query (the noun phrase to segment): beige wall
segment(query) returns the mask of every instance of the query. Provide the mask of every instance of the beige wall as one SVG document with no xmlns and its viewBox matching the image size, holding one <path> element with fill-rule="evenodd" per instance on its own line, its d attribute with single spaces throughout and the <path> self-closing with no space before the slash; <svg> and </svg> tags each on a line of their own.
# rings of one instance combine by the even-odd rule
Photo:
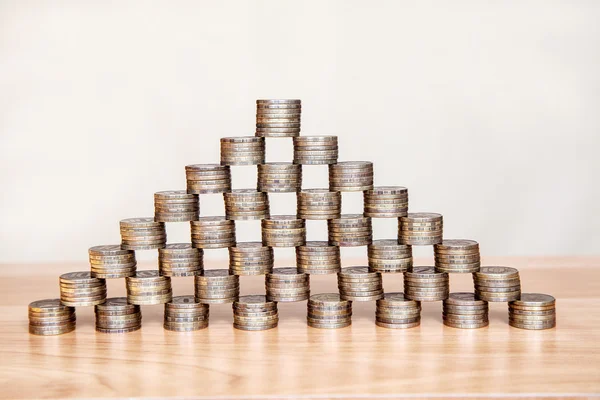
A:
<svg viewBox="0 0 600 400">
<path fill-rule="evenodd" d="M 483 255 L 600 254 L 600 204 L 598 151 L 600 147 L 600 2 L 594 1 L 147 1 L 0 1 L 0 171 L 1 193 L 0 224 L 0 262 L 86 260 L 88 246 L 119 242 L 118 222 L 121 218 L 153 215 L 153 192 L 185 187 L 185 164 L 218 161 L 218 137 L 253 134 L 254 102 L 257 98 L 301 98 L 303 102 L 303 134 L 338 134 L 342 160 L 374 160 L 377 185 L 403 185 L 409 188 L 411 210 L 443 212 L 447 238 L 472 238 L 480 241 Z M 291 140 L 271 140 L 267 143 L 269 160 L 291 159 Z M 306 185 L 324 185 L 327 179 L 326 168 L 305 169 Z M 255 186 L 253 170 L 234 167 L 236 187 Z M 242 240 L 259 239 L 258 222 L 238 225 Z M 395 237 L 394 221 L 376 222 L 376 237 Z M 202 215 L 223 213 L 219 197 L 202 202 Z M 188 240 L 187 225 L 168 226 L 170 241 Z M 272 197 L 274 213 L 295 212 L 285 196 Z M 344 196 L 344 211 L 358 211 L 360 196 Z M 326 238 L 322 225 L 309 224 L 309 239 Z M 364 254 L 364 247 L 348 254 Z M 210 257 L 226 257 L 226 250 Z M 141 257 L 155 257 L 154 251 Z"/>
</svg>

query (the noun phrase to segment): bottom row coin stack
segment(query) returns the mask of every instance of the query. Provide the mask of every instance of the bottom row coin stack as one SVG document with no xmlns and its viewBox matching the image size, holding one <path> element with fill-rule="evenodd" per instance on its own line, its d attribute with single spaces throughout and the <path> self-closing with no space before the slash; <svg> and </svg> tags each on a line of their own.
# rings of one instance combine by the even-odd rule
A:
<svg viewBox="0 0 600 400">
<path fill-rule="evenodd" d="M 351 325 L 352 309 L 352 302 L 341 299 L 339 294 L 335 293 L 326 293 L 311 296 L 308 301 L 307 308 L 308 308 L 307 321 L 308 326 L 319 328 L 334 329 L 346 327 Z"/>
<path fill-rule="evenodd" d="M 536 330 L 549 329 L 555 327 L 556 323 L 556 302 L 554 297 L 546 294 L 532 293 L 522 293 L 519 300 L 516 300 L 509 303 L 509 325 L 518 328 L 532 330 Z"/>
<path fill-rule="evenodd" d="M 455 328 L 470 329 L 482 328 L 489 325 L 488 311 L 489 309 L 487 301 L 481 300 L 476 298 L 474 293 L 460 292 L 455 293 L 450 293 L 448 298 L 443 303 L 443 319 L 444 325 Z"/>
<path fill-rule="evenodd" d="M 403 293 L 386 293 L 383 299 L 377 300 L 376 307 L 376 325 L 382 327 L 399 329 L 416 327 L 420 325 L 420 319 L 421 307 L 420 302 L 412 300 L 406 298 Z"/>
<path fill-rule="evenodd" d="M 197 303 L 193 295 L 173 297 L 171 302 L 165 304 L 164 321 L 164 329 L 172 331 L 183 332 L 193 331 L 207 328 L 209 323 L 209 305 L 205 304 Z"/>
<path fill-rule="evenodd" d="M 141 328 L 142 317 L 139 305 L 128 304 L 126 297 L 120 297 L 116 298 L 108 298 L 104 304 L 95 305 L 96 331 L 104 333 L 126 333 L 135 331 Z"/>
<path fill-rule="evenodd" d="M 75 329 L 76 319 L 75 308 L 63 305 L 59 299 L 47 299 L 37 301 L 30 303 L 28 308 L 29 322 L 29 333 L 37 335 L 57 335 L 70 332 Z"/>
<path fill-rule="evenodd" d="M 233 324 L 234 328 L 241 330 L 252 331 L 268 330 L 277 327 L 279 318 L 278 315 L 277 303 L 273 301 L 268 301 L 265 295 L 249 295 L 245 296 L 240 296 L 238 300 L 232 303 L 234 321 Z"/>
</svg>

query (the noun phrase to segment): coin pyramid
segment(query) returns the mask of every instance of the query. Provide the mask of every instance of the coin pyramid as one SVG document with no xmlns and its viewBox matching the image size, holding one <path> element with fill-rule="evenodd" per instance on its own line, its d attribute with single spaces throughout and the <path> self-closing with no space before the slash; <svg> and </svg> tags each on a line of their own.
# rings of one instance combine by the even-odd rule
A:
<svg viewBox="0 0 600 400">
<path fill-rule="evenodd" d="M 400 186 L 374 186 L 374 164 L 369 161 L 338 161 L 338 136 L 300 136 L 302 107 L 300 100 L 256 100 L 256 136 L 227 137 L 220 139 L 220 163 L 185 165 L 187 188 L 154 193 L 155 216 L 120 220 L 121 244 L 95 246 L 89 249 L 90 270 L 61 275 L 59 279 L 60 298 L 35 301 L 29 305 L 29 332 L 38 335 L 64 334 L 76 329 L 76 307 L 95 306 L 96 330 L 102 333 L 128 333 L 142 328 L 142 307 L 164 303 L 164 330 L 186 332 L 209 328 L 209 307 L 214 304 L 232 303 L 233 328 L 250 331 L 277 328 L 279 320 L 277 303 L 307 301 L 307 325 L 316 329 L 340 329 L 351 325 L 353 301 L 376 301 L 375 323 L 381 328 L 406 329 L 420 326 L 421 302 L 442 302 L 443 324 L 455 328 L 470 329 L 488 327 L 488 302 L 508 302 L 508 325 L 523 329 L 549 329 L 556 325 L 555 299 L 550 294 L 522 293 L 519 273 L 515 268 L 500 266 L 481 266 L 479 244 L 473 240 L 443 238 L 443 215 L 430 212 L 409 212 L 408 188 Z M 269 138 L 292 138 L 294 156 L 292 162 L 265 162 L 266 143 Z M 292 215 L 271 215 L 269 193 L 297 193 L 296 213 Z M 305 188 L 302 181 L 302 170 L 305 165 L 328 167 L 329 188 Z M 257 183 L 249 188 L 232 188 L 231 168 L 257 165 Z M 337 274 L 338 291 L 310 295 L 310 276 L 314 274 Z M 398 237 L 373 241 L 372 218 L 396 219 L 398 226 Z M 254 220 L 261 225 L 262 237 L 252 242 L 237 242 L 235 221 Z M 229 254 L 229 269 L 203 269 L 204 252 L 227 247 Z M 366 247 L 367 264 L 342 268 L 340 247 Z M 240 297 L 240 276 L 265 275 L 265 292 Z M 222 192 L 226 215 L 205 215 L 200 206 L 202 196 Z M 342 214 L 343 195 L 348 192 L 364 192 L 363 214 Z M 327 220 L 328 241 L 306 241 L 306 220 Z M 190 243 L 168 243 L 167 224 L 190 223 Z M 450 293 L 450 274 L 473 274 L 473 292 Z M 413 266 L 412 246 L 433 246 L 434 266 Z M 158 250 L 157 270 L 137 271 L 136 252 Z M 296 266 L 275 267 L 274 247 L 296 248 Z M 174 297 L 170 280 L 193 275 L 196 282 L 186 295 Z M 388 274 L 404 274 L 404 292 L 389 293 L 384 291 L 384 277 Z M 107 298 L 107 282 L 125 278 L 127 298 Z"/>
</svg>

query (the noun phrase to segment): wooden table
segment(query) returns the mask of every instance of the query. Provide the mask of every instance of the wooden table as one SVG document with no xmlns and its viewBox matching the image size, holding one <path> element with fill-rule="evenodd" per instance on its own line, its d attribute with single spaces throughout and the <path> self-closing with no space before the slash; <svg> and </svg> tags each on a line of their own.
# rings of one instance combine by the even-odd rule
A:
<svg viewBox="0 0 600 400">
<path fill-rule="evenodd" d="M 306 302 L 279 305 L 280 323 L 277 329 L 261 332 L 244 332 L 233 329 L 231 304 L 211 306 L 210 328 L 192 333 L 175 333 L 162 330 L 162 306 L 143 306 L 143 328 L 135 333 L 116 335 L 95 333 L 92 308 L 77 308 L 77 331 L 62 336 L 44 337 L 29 335 L 27 331 L 27 304 L 33 300 L 58 296 L 58 274 L 65 272 L 87 269 L 87 265 L 0 265 L 0 378 L 2 399 L 40 398 L 207 397 L 246 398 L 316 397 L 320 398 L 361 397 L 481 397 L 498 396 L 583 397 L 600 393 L 600 258 L 488 258 L 484 260 L 487 265 L 508 265 L 520 268 L 523 291 L 549 293 L 557 298 L 558 328 L 544 331 L 527 331 L 509 327 L 507 323 L 507 306 L 503 303 L 490 303 L 490 327 L 476 330 L 453 329 L 442 325 L 441 303 L 424 303 L 421 327 L 405 330 L 393 330 L 376 327 L 374 323 L 375 302 L 354 303 L 353 326 L 337 330 L 320 330 L 307 327 L 305 322 Z M 336 276 L 311 277 L 313 293 L 336 291 Z M 242 294 L 264 293 L 262 277 L 242 277 Z M 451 276 L 451 291 L 472 291 L 471 275 Z M 174 279 L 174 290 L 177 295 L 193 293 L 193 281 L 188 278 Z M 384 275 L 385 291 L 399 291 L 402 284 L 402 275 Z M 109 296 L 125 295 L 124 280 L 110 280 Z"/>
</svg>

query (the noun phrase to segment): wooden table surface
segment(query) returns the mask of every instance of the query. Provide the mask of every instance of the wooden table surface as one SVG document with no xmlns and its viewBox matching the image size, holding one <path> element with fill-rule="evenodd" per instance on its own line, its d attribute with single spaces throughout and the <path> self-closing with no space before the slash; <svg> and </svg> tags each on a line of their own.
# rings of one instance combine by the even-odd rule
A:
<svg viewBox="0 0 600 400">
<path fill-rule="evenodd" d="M 422 326 L 406 330 L 394 330 L 376 327 L 374 323 L 375 302 L 355 303 L 352 327 L 335 330 L 320 330 L 305 326 L 306 302 L 279 305 L 280 323 L 278 328 L 262 332 L 246 332 L 233 329 L 231 304 L 211 306 L 210 328 L 190 333 L 174 333 L 162 329 L 162 306 L 142 306 L 143 328 L 135 333 L 116 335 L 95 333 L 92 307 L 77 308 L 77 331 L 60 336 L 42 337 L 27 334 L 27 304 L 34 300 L 58 296 L 58 274 L 87 268 L 87 264 L 37 265 L 0 265 L 0 399 L 40 398 L 168 398 L 247 398 L 316 397 L 320 398 L 395 397 L 489 397 L 496 396 L 585 397 L 600 393 L 600 258 L 489 258 L 484 259 L 486 265 L 508 265 L 520 268 L 523 291 L 549 293 L 557 298 L 557 328 L 543 331 L 525 331 L 507 325 L 507 307 L 505 303 L 490 303 L 490 327 L 476 330 L 453 329 L 442 325 L 441 303 L 423 303 Z M 336 291 L 336 275 L 311 277 L 312 293 Z M 242 294 L 265 293 L 262 277 L 241 277 Z M 451 275 L 451 291 L 472 291 L 471 275 Z M 193 280 L 189 278 L 174 279 L 175 295 L 193 294 Z M 384 286 L 387 292 L 402 290 L 402 275 L 384 275 Z M 109 280 L 109 296 L 125 295 L 124 280 Z"/>
</svg>

